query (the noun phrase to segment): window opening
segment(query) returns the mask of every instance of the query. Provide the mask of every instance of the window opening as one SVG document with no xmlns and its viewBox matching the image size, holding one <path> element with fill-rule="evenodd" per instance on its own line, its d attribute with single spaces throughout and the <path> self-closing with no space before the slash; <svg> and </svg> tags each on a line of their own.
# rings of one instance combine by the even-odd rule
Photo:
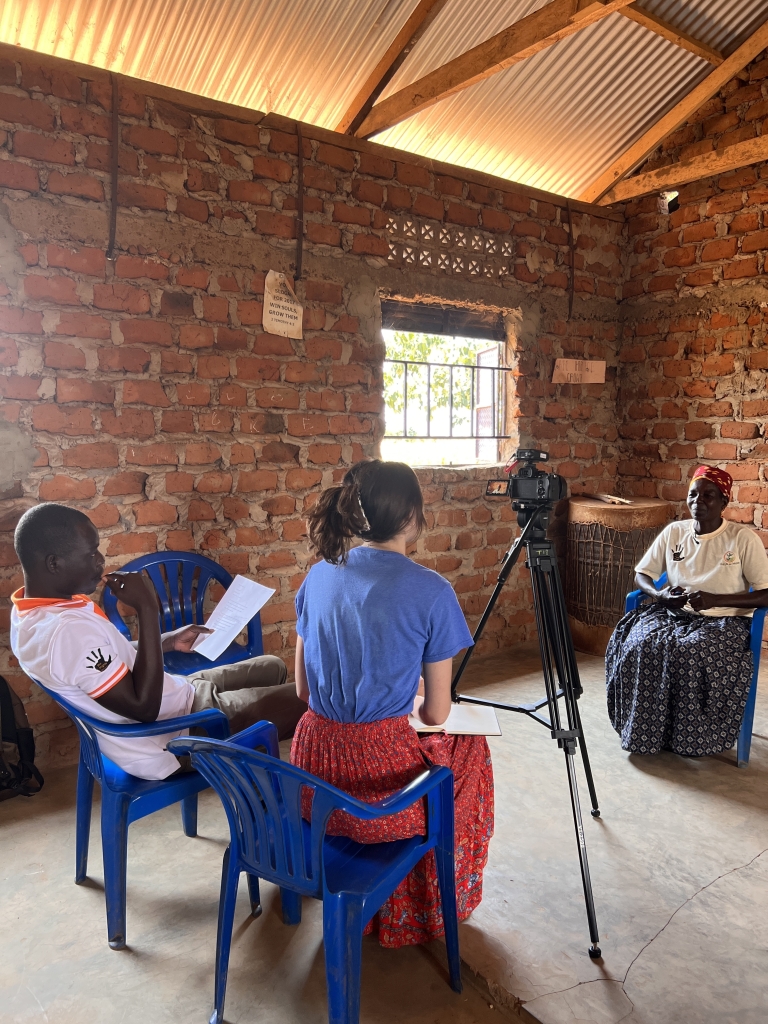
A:
<svg viewBox="0 0 768 1024">
<path fill-rule="evenodd" d="M 381 448 L 383 458 L 396 459 L 415 465 L 488 464 L 499 461 L 499 440 L 509 437 L 506 427 L 506 379 L 504 327 L 499 314 L 472 316 L 472 311 L 391 303 L 383 303 L 383 336 L 387 347 L 383 366 L 386 428 Z"/>
</svg>

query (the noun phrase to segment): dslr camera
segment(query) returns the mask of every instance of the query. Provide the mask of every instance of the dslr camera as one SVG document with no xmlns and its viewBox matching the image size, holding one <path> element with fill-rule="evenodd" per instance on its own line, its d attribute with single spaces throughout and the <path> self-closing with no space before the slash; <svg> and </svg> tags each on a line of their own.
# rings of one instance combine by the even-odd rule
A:
<svg viewBox="0 0 768 1024">
<path fill-rule="evenodd" d="M 506 470 L 509 474 L 508 480 L 489 480 L 487 486 L 486 495 L 497 497 L 509 496 L 514 510 L 518 512 L 518 522 L 523 526 L 535 510 L 542 510 L 540 521 L 544 527 L 546 520 L 543 509 L 547 506 L 552 506 L 555 502 L 567 497 L 567 483 L 563 477 L 555 473 L 550 473 L 538 468 L 537 463 L 545 463 L 549 461 L 549 453 L 539 450 L 520 448 L 513 454 Z"/>
</svg>

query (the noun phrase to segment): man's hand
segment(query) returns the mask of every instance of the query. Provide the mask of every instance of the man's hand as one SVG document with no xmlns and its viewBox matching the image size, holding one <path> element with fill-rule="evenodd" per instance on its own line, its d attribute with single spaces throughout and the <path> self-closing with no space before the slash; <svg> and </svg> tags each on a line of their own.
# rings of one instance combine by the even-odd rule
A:
<svg viewBox="0 0 768 1024">
<path fill-rule="evenodd" d="M 112 572 L 104 577 L 105 583 L 116 597 L 125 604 L 137 611 L 149 609 L 158 610 L 158 600 L 154 588 L 144 577 L 142 573 Z"/>
<path fill-rule="evenodd" d="M 657 593 L 657 602 L 673 608 L 682 608 L 686 603 L 688 599 L 688 595 L 684 589 L 678 586 L 672 587 L 667 586 Z"/>
<path fill-rule="evenodd" d="M 697 590 L 688 592 L 686 596 L 688 602 L 695 612 L 699 612 L 706 609 L 718 606 L 721 603 L 727 603 L 727 599 L 712 593 Z"/>
<path fill-rule="evenodd" d="M 203 625 L 192 624 L 161 635 L 162 647 L 163 652 L 175 651 L 179 651 L 187 653 L 191 651 L 192 647 L 198 636 L 206 634 L 210 634 L 213 631 Z"/>
</svg>

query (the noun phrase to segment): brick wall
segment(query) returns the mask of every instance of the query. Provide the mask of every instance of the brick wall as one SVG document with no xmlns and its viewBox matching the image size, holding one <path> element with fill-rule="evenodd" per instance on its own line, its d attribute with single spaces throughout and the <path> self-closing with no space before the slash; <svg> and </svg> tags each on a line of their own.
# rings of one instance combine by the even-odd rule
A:
<svg viewBox="0 0 768 1024">
<path fill-rule="evenodd" d="M 627 278 L 623 290 L 619 406 L 623 455 L 618 470 L 626 494 L 661 495 L 682 505 L 691 469 L 703 460 L 726 468 L 736 480 L 734 501 L 725 513 L 728 518 L 757 527 L 768 545 L 768 483 L 765 473 L 766 445 L 765 424 L 768 411 L 768 295 L 765 258 L 768 245 L 768 163 L 685 185 L 679 192 L 679 208 L 669 215 L 662 200 L 652 196 L 627 205 Z M 640 171 L 724 147 L 762 133 L 768 120 L 768 58 L 763 54 L 665 141 Z"/>
<path fill-rule="evenodd" d="M 303 515 L 320 488 L 338 479 L 352 461 L 376 454 L 382 431 L 380 294 L 495 308 L 507 314 L 511 335 L 509 359 L 517 374 L 510 411 L 524 441 L 546 444 L 576 491 L 599 478 L 609 488 L 618 460 L 615 423 L 617 293 L 621 286 L 621 215 L 574 204 L 574 317 L 568 317 L 571 247 L 566 200 L 304 126 L 305 274 L 295 287 L 305 307 L 303 341 L 265 334 L 261 324 L 265 271 L 295 272 L 298 138 L 295 123 L 124 79 L 120 83 L 117 260 L 106 260 L 109 224 L 111 89 L 106 73 L 0 46 L 0 354 L 1 438 L 14 459 L 4 464 L 0 513 L 40 499 L 64 501 L 83 509 L 100 529 L 111 567 L 147 551 L 194 548 L 215 558 L 232 572 L 247 572 L 278 591 L 263 613 L 265 649 L 292 661 L 294 597 L 308 565 Z M 423 470 L 431 531 L 421 539 L 417 557 L 445 574 L 455 586 L 472 626 L 487 598 L 495 564 L 511 538 L 511 509 L 482 497 L 485 470 Z M 24 698 L 45 764 L 71 759 L 76 748 L 71 728 L 20 672 L 3 640 L 0 668 Z M 547 384 L 555 355 L 604 355 L 610 364 L 606 388 L 571 388 Z M 524 639 L 532 627 L 524 588 L 511 585 L 487 631 L 488 648 Z M 0 546 L 4 626 L 9 594 L 21 582 L 8 533 Z"/>
</svg>

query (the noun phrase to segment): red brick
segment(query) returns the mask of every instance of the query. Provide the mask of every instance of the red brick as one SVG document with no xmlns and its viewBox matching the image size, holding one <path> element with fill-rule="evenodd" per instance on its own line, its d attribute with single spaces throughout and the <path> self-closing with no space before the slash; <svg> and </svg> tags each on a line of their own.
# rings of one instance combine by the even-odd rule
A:
<svg viewBox="0 0 768 1024">
<path fill-rule="evenodd" d="M 295 220 L 282 214 L 269 211 L 260 210 L 256 212 L 256 231 L 260 233 L 287 239 L 291 239 L 295 237 Z"/>
<path fill-rule="evenodd" d="M 160 382 L 153 380 L 136 381 L 132 380 L 126 380 L 123 385 L 123 403 L 127 405 L 136 404 L 145 404 L 157 407 L 167 407 L 171 404 Z"/>
<path fill-rule="evenodd" d="M 443 202 L 431 196 L 419 192 L 414 198 L 413 209 L 417 215 L 437 220 L 442 220 L 444 216 L 444 206 Z"/>
<path fill-rule="evenodd" d="M 386 208 L 395 210 L 410 209 L 412 205 L 412 199 L 410 191 L 406 188 L 390 185 L 387 189 L 387 193 Z"/>
<path fill-rule="evenodd" d="M 285 183 L 291 181 L 293 174 L 293 168 L 289 163 L 283 160 L 259 156 L 253 158 L 253 176 Z"/>
<path fill-rule="evenodd" d="M 44 364 L 49 367 L 59 369 L 85 369 L 85 354 L 83 350 L 73 345 L 56 342 L 46 342 L 44 349 Z"/>
<path fill-rule="evenodd" d="M 176 198 L 176 212 L 204 224 L 208 221 L 210 213 L 207 203 L 197 200 L 181 196 Z"/>
<path fill-rule="evenodd" d="M 244 471 L 240 470 L 238 477 L 238 483 L 237 487 L 238 491 L 249 493 L 261 491 L 274 490 L 277 488 L 278 480 L 277 473 L 273 471 L 260 470 L 252 471 Z"/>
<path fill-rule="evenodd" d="M 318 147 L 316 158 L 319 163 L 323 163 L 344 170 L 351 171 L 355 165 L 355 155 L 354 151 L 326 144 L 320 144 Z"/>
<path fill-rule="evenodd" d="M 119 328 L 125 343 L 155 344 L 167 347 L 173 345 L 173 331 L 171 325 L 163 321 L 147 319 L 124 319 L 119 321 Z M 128 288 L 130 286 L 115 286 Z"/>
<path fill-rule="evenodd" d="M 197 376 L 203 378 L 224 378 L 230 376 L 230 363 L 229 358 L 222 356 L 210 356 L 204 357 L 200 356 L 198 360 L 197 371 Z"/>
<path fill-rule="evenodd" d="M 77 378 L 59 378 L 56 385 L 56 399 L 57 403 L 78 402 L 98 403 L 110 405 L 114 404 L 115 393 L 113 387 L 103 382 L 93 382 Z"/>
<path fill-rule="evenodd" d="M 725 280 L 732 279 L 740 279 L 758 276 L 758 272 L 757 256 L 744 259 L 736 260 L 727 264 L 723 268 L 723 277 Z"/>
<path fill-rule="evenodd" d="M 67 140 L 48 137 L 40 134 L 21 131 L 16 131 L 13 137 L 13 151 L 15 155 L 43 161 L 74 166 L 75 162 L 75 153 L 73 145 Z"/>
<path fill-rule="evenodd" d="M 99 369 L 110 371 L 122 371 L 132 373 L 144 373 L 148 369 L 151 359 L 150 353 L 143 349 L 127 348 L 103 349 L 98 350 Z"/>
<path fill-rule="evenodd" d="M 720 425 L 720 436 L 739 439 L 753 439 L 759 436 L 759 428 L 757 424 L 745 422 L 732 421 L 723 423 Z"/>
<path fill-rule="evenodd" d="M 32 299 L 70 305 L 81 305 L 81 300 L 76 292 L 76 281 L 70 277 L 58 276 L 45 277 L 41 275 L 28 275 L 24 280 L 24 289 L 27 296 Z"/>
<path fill-rule="evenodd" d="M 280 408 L 299 409 L 299 396 L 298 391 L 288 388 L 262 388 L 254 392 L 255 401 L 261 408 Z"/>
<path fill-rule="evenodd" d="M 479 222 L 479 213 L 477 210 L 459 203 L 449 203 L 446 214 L 446 220 L 449 222 L 469 226 L 477 226 Z"/>
<path fill-rule="evenodd" d="M 178 507 L 167 502 L 154 500 L 137 503 L 131 506 L 135 517 L 135 521 L 138 526 L 159 525 L 167 525 L 176 524 L 178 517 Z"/>
<path fill-rule="evenodd" d="M 110 468 L 118 466 L 118 449 L 113 443 L 93 443 L 76 445 L 71 448 L 67 448 L 62 451 L 63 465 L 89 469 L 96 468 Z"/>
<path fill-rule="evenodd" d="M 85 166 L 91 169 L 111 172 L 111 145 L 91 142 L 88 149 Z M 119 170 L 124 174 L 134 177 L 140 175 L 139 167 L 138 154 L 133 151 L 120 147 L 118 154 L 118 160 Z"/>
<path fill-rule="evenodd" d="M 50 171 L 48 178 L 47 189 L 49 193 L 60 195 L 70 195 L 98 201 L 104 201 L 104 192 L 102 182 L 93 176 L 85 173 L 77 173 L 63 174 L 57 171 Z"/>
<path fill-rule="evenodd" d="M 93 297 L 93 305 L 98 308 L 133 313 L 147 313 L 150 309 L 150 297 L 147 291 L 130 285 L 119 283 L 94 284 Z M 135 340 L 127 338 L 125 340 Z M 142 338 L 137 340 L 146 340 Z"/>
<path fill-rule="evenodd" d="M 196 481 L 195 490 L 201 493 L 207 493 L 211 494 L 220 493 L 227 493 L 231 491 L 232 485 L 232 477 L 231 473 L 223 471 L 214 471 L 205 473 Z"/>
<path fill-rule="evenodd" d="M 337 181 L 334 175 L 325 169 L 312 166 L 305 166 L 304 173 L 305 186 L 308 188 L 327 192 L 332 194 L 337 191 Z"/>
<path fill-rule="evenodd" d="M 167 280 L 169 276 L 169 268 L 163 264 L 151 259 L 124 255 L 119 255 L 115 265 L 115 273 L 117 277 L 133 279 L 144 278 L 155 280 Z"/>
<path fill-rule="evenodd" d="M 333 219 L 342 223 L 356 224 L 363 226 L 369 226 L 371 221 L 371 216 L 370 212 L 367 208 L 358 206 L 351 206 L 342 202 L 334 202 Z"/>
<path fill-rule="evenodd" d="M 149 437 L 154 435 L 155 431 L 154 420 L 151 412 L 143 410 L 124 409 L 119 416 L 113 412 L 103 411 L 101 415 L 101 424 L 103 432 L 113 436 L 132 437 Z"/>
<path fill-rule="evenodd" d="M 94 508 L 83 510 L 93 524 L 98 529 L 116 525 L 120 520 L 120 511 L 116 506 L 109 502 L 103 502 Z"/>
<path fill-rule="evenodd" d="M 134 471 L 129 471 L 116 474 L 107 478 L 104 484 L 103 493 L 106 496 L 120 496 L 138 494 L 143 493 L 145 483 L 147 478 L 147 474 Z"/>
<path fill-rule="evenodd" d="M 48 404 L 32 408 L 32 425 L 37 430 L 70 436 L 94 434 L 91 411 L 86 408 L 80 408 L 69 410 L 64 410 L 53 404 Z"/>
<path fill-rule="evenodd" d="M 734 355 L 722 355 L 720 356 L 711 356 L 703 361 L 702 368 L 702 373 L 706 376 L 724 376 L 733 373 L 735 368 Z"/>
<path fill-rule="evenodd" d="M 359 179 L 355 179 L 352 183 L 352 195 L 358 200 L 378 207 L 382 206 L 384 199 L 384 192 L 382 186 L 377 183 Z"/>
<path fill-rule="evenodd" d="M 202 406 L 210 404 L 210 386 L 196 383 L 177 384 L 177 394 L 179 403 L 183 405 Z"/>
<path fill-rule="evenodd" d="M 352 252 L 356 254 L 366 254 L 380 256 L 388 256 L 389 248 L 386 239 L 374 235 L 363 233 L 358 233 L 353 237 Z"/>
<path fill-rule="evenodd" d="M 60 110 L 61 123 L 63 128 L 68 131 L 86 136 L 94 136 L 108 140 L 111 136 L 110 119 L 103 115 L 95 113 L 80 106 L 61 105 Z"/>
<path fill-rule="evenodd" d="M 42 481 L 39 486 L 39 497 L 45 501 L 65 501 L 86 499 L 96 495 L 96 485 L 94 479 L 75 480 L 69 477 L 59 475 Z"/>
<path fill-rule="evenodd" d="M 136 207 L 142 209 L 166 211 L 166 192 L 162 189 L 152 186 L 123 181 L 118 184 L 118 201 L 120 205 L 128 207 Z"/>
<path fill-rule="evenodd" d="M 207 289 L 210 279 L 210 272 L 204 268 L 186 267 L 178 267 L 176 274 L 176 284 L 180 286 L 188 286 L 203 289 Z"/>
<path fill-rule="evenodd" d="M 230 200 L 250 203 L 258 205 L 267 206 L 271 204 L 272 194 L 266 187 L 259 183 L 251 180 L 231 180 L 228 185 L 228 196 Z"/>
<path fill-rule="evenodd" d="M 214 131 L 216 136 L 227 141 L 247 146 L 258 147 L 260 140 L 260 129 L 258 124 L 248 124 L 222 119 L 215 120 Z"/>
<path fill-rule="evenodd" d="M 761 250 L 768 249 L 768 229 L 760 231 L 756 231 L 743 238 L 741 244 L 741 249 L 742 253 L 752 253 Z"/>
<path fill-rule="evenodd" d="M 506 214 L 492 209 L 485 209 L 481 211 L 482 226 L 486 229 L 491 231 L 505 233 L 509 231 L 511 226 L 511 220 Z M 567 235 L 565 242 L 559 240 L 556 232 L 559 231 L 563 234 L 562 229 L 558 229 L 550 226 L 547 230 L 547 240 L 556 244 L 567 244 Z"/>
<path fill-rule="evenodd" d="M 666 267 L 678 266 L 689 266 L 696 262 L 696 249 L 692 246 L 668 249 L 664 255 L 663 262 Z"/>
<path fill-rule="evenodd" d="M 28 401 L 36 401 L 40 397 L 38 393 L 41 382 L 41 377 L 19 376 L 0 376 L 0 397 L 13 400 Z"/>
<path fill-rule="evenodd" d="M 2 120 L 12 123 L 19 123 L 32 126 L 45 131 L 53 131 L 55 116 L 52 107 L 42 101 L 23 98 L 3 92 L 2 107 Z"/>
<path fill-rule="evenodd" d="M 704 445 L 702 454 L 704 458 L 721 461 L 722 460 L 735 459 L 737 455 L 737 449 L 735 445 L 712 442 Z"/>
<path fill-rule="evenodd" d="M 220 322 L 227 322 L 229 313 L 229 300 L 223 296 L 203 296 L 203 319 L 207 321 Z"/>
<path fill-rule="evenodd" d="M 179 345 L 184 348 L 195 349 L 212 347 L 214 343 L 214 333 L 212 328 L 199 325 L 182 325 L 179 329 Z"/>
<path fill-rule="evenodd" d="M 178 143 L 177 138 L 168 132 L 139 125 L 132 125 L 123 129 L 122 137 L 124 142 L 133 147 L 155 154 L 175 156 L 178 150 Z"/>
<path fill-rule="evenodd" d="M 104 251 L 96 248 L 82 247 L 64 247 L 54 244 L 48 244 L 46 251 L 48 266 L 62 268 L 78 273 L 94 276 L 104 276 L 106 265 L 106 259 Z"/>
<path fill-rule="evenodd" d="M 156 465 L 177 465 L 178 457 L 175 447 L 168 443 L 156 443 L 142 446 L 131 445 L 126 448 L 125 459 L 128 464 L 147 466 Z"/>
<path fill-rule="evenodd" d="M 0 333 L 18 334 L 43 335 L 41 312 L 5 306 L 0 306 Z"/>
<path fill-rule="evenodd" d="M 309 241 L 318 244 L 337 246 L 341 246 L 341 234 L 339 229 L 332 225 L 328 225 L 309 220 L 305 225 L 306 236 Z"/>
<path fill-rule="evenodd" d="M 156 536 L 154 532 L 141 533 L 117 534 L 110 536 L 107 551 L 107 556 L 118 555 L 135 555 L 153 552 L 157 549 Z"/>
</svg>

